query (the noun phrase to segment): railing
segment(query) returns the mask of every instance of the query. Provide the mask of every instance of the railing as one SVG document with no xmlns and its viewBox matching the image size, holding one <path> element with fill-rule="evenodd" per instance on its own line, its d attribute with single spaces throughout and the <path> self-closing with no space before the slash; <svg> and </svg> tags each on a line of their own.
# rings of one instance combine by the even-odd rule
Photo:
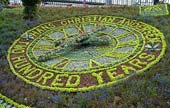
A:
<svg viewBox="0 0 170 108">
<path fill-rule="evenodd" d="M 89 5 L 93 6 L 94 5 L 105 5 L 106 4 L 105 0 L 84 0 L 86 1 L 82 0 L 42 0 L 42 4 L 47 5 L 62 6 L 78 6 Z"/>
<path fill-rule="evenodd" d="M 87 1 L 81 0 L 42 0 L 42 2 L 47 2 L 45 3 L 50 2 L 57 3 L 55 2 L 60 3 L 65 3 L 63 4 L 67 3 L 80 4 L 84 4 L 84 3 L 88 5 L 104 5 L 105 4 L 105 0 L 97 0 L 99 1 L 93 0 L 85 0 Z"/>
<path fill-rule="evenodd" d="M 89 5 L 152 5 L 154 4 L 154 0 L 42 0 L 44 5 L 74 5 L 72 6 L 76 5 L 74 6 Z"/>
<path fill-rule="evenodd" d="M 49 6 L 93 6 L 100 5 L 98 6 L 103 5 L 154 5 L 154 1 L 156 0 L 42 0 L 42 5 Z M 14 4 L 19 3 L 21 4 L 21 0 L 10 0 L 10 1 L 11 4 L 16 3 Z M 159 2 L 165 3 L 169 3 L 170 5 L 170 0 L 159 0 Z"/>
</svg>

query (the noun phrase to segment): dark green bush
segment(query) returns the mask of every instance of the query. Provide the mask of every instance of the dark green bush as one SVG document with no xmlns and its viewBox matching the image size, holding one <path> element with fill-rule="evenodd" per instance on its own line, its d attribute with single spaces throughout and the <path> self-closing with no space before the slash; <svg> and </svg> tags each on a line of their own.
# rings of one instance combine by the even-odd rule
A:
<svg viewBox="0 0 170 108">
<path fill-rule="evenodd" d="M 0 4 L 4 4 L 5 5 L 9 4 L 9 0 L 0 0 Z"/>
<path fill-rule="evenodd" d="M 154 0 L 154 4 L 160 3 L 159 2 L 159 0 Z"/>
<path fill-rule="evenodd" d="M 25 6 L 24 11 L 24 19 L 32 19 L 36 17 L 37 16 L 38 4 L 42 3 L 41 2 L 41 0 L 22 0 L 23 4 L 24 8 Z"/>
<path fill-rule="evenodd" d="M 9 4 L 9 0 L 0 0 L 0 13 L 3 9 L 3 8 Z"/>
</svg>

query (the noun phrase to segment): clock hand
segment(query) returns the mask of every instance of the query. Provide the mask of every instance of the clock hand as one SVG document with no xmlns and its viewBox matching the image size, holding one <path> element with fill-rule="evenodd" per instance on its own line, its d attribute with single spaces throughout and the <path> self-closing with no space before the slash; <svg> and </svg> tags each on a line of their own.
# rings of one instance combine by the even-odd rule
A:
<svg viewBox="0 0 170 108">
<path fill-rule="evenodd" d="M 102 36 L 100 37 L 98 37 L 99 34 L 97 32 L 102 30 L 107 28 L 103 27 L 105 28 L 103 28 L 99 28 L 93 32 L 81 34 L 82 35 L 75 36 L 75 38 L 70 38 L 66 39 L 64 38 L 58 41 L 54 42 L 56 48 L 57 46 L 60 47 L 56 50 L 47 52 L 46 54 L 39 56 L 38 61 L 43 62 L 48 60 L 53 59 L 57 57 L 59 57 L 55 55 L 60 55 L 65 53 L 69 51 L 74 47 L 76 46 L 91 45 L 96 45 L 94 46 L 101 45 L 105 45 L 111 42 L 109 42 L 110 40 L 110 38 L 107 38 L 110 36 L 105 36 L 105 39 L 104 41 L 101 37 L 104 37 L 104 36 L 100 34 Z M 88 52 L 91 56 L 93 54 L 91 54 Z"/>
<path fill-rule="evenodd" d="M 49 51 L 46 53 L 40 56 L 39 55 L 38 61 L 40 62 L 44 62 L 55 58 L 59 56 L 57 55 L 61 55 L 65 53 L 66 53 L 71 50 L 71 49 L 74 45 L 72 44 L 75 42 L 70 39 L 69 41 L 65 39 L 64 39 L 54 42 L 55 47 L 58 47 L 56 49 Z"/>
</svg>

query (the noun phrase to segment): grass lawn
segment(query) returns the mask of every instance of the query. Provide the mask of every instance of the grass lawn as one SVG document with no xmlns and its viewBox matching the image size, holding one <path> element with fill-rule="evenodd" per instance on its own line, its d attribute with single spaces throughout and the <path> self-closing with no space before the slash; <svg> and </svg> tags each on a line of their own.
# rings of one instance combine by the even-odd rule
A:
<svg viewBox="0 0 170 108">
<path fill-rule="evenodd" d="M 22 12 L 24 8 L 19 8 L 5 9 L 0 12 L 0 93 L 8 97 L 18 103 L 33 107 L 40 108 L 103 108 L 170 108 L 170 15 L 166 16 L 152 17 L 140 17 L 138 14 L 139 10 L 138 7 L 112 7 L 78 8 L 63 8 L 41 7 L 38 14 L 39 16 L 38 20 L 30 22 L 22 19 L 23 17 Z M 60 19 L 76 16 L 89 15 L 94 15 L 107 15 L 122 16 L 127 18 L 139 20 L 151 25 L 159 29 L 164 35 L 166 40 L 167 46 L 166 52 L 164 56 L 161 61 L 142 74 L 141 75 L 137 75 L 125 81 L 114 86 L 95 90 L 87 92 L 70 93 L 50 91 L 41 89 L 27 84 L 12 73 L 10 69 L 6 58 L 8 49 L 15 39 L 16 39 L 23 33 L 27 30 L 39 24 Z M 122 98 L 120 102 L 116 102 L 116 97 Z M 170 10 L 170 4 L 169 7 L 169 12 Z"/>
</svg>

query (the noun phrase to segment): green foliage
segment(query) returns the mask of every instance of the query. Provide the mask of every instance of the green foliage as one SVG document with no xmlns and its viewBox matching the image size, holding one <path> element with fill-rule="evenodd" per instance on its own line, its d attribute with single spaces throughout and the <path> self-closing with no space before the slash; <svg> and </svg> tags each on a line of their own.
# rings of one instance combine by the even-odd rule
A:
<svg viewBox="0 0 170 108">
<path fill-rule="evenodd" d="M 99 28 L 93 32 L 87 33 L 82 35 L 78 35 L 73 37 L 59 40 L 54 42 L 55 47 L 59 47 L 61 48 L 53 51 L 51 51 L 49 52 L 44 55 L 40 56 L 38 59 L 39 62 L 44 62 L 48 60 L 54 59 L 56 54 L 64 54 L 71 50 L 82 49 L 80 48 L 89 47 L 105 45 L 109 45 L 112 41 L 111 37 L 106 35 L 106 34 L 101 33 L 97 33 L 101 30 L 104 30 L 103 27 L 101 27 Z"/>
<path fill-rule="evenodd" d="M 9 0 L 0 0 L 0 4 L 5 4 L 6 6 L 9 2 Z"/>
<path fill-rule="evenodd" d="M 25 6 L 24 11 L 24 15 L 25 13 L 24 19 L 32 19 L 36 16 L 37 10 L 37 6 Z"/>
<path fill-rule="evenodd" d="M 5 6 L 9 4 L 9 0 L 0 0 L 0 13 L 2 11 Z"/>
<path fill-rule="evenodd" d="M 56 48 L 58 46 L 61 44 L 61 41 L 55 41 L 54 43 Z"/>
<path fill-rule="evenodd" d="M 158 4 L 160 5 L 146 6 L 140 6 L 139 9 L 139 14 L 142 16 L 153 16 L 168 15 L 169 13 L 169 12 L 166 4 Z"/>
<path fill-rule="evenodd" d="M 41 2 L 41 0 L 22 0 L 23 6 L 25 7 L 24 10 L 24 19 L 32 19 L 36 17 L 37 15 L 38 8 L 38 4 L 42 3 Z"/>
<path fill-rule="evenodd" d="M 41 3 L 41 0 L 22 0 L 24 6 L 33 6 L 38 4 Z"/>
<path fill-rule="evenodd" d="M 154 0 L 154 4 L 160 3 L 159 2 L 159 0 Z"/>
</svg>

